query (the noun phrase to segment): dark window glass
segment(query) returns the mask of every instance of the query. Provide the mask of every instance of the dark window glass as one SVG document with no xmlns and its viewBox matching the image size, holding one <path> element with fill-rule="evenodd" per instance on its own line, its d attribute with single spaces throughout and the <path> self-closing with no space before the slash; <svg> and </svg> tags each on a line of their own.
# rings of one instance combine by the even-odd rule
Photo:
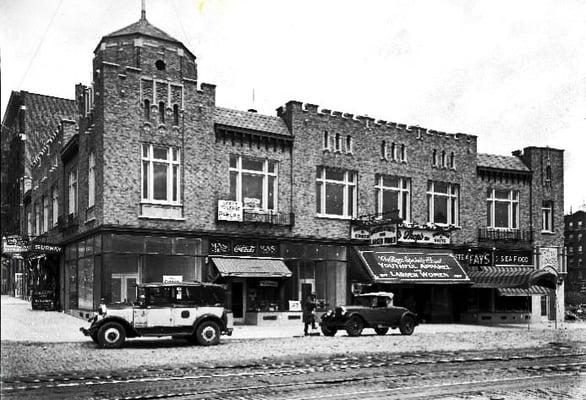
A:
<svg viewBox="0 0 586 400">
<path fill-rule="evenodd" d="M 331 169 L 327 168 L 326 171 L 326 179 L 332 180 L 343 181 L 344 179 L 344 171 L 342 170 Z"/>
<path fill-rule="evenodd" d="M 150 101 L 148 100 L 144 100 L 144 118 L 147 120 L 151 119 L 150 118 Z"/>
<path fill-rule="evenodd" d="M 434 223 L 442 223 L 447 224 L 448 222 L 447 218 L 448 202 L 447 197 L 439 196 L 434 196 Z"/>
<path fill-rule="evenodd" d="M 169 167 L 165 164 L 153 163 L 153 200 L 167 200 L 167 169 Z"/>
<path fill-rule="evenodd" d="M 165 103 L 163 102 L 159 102 L 159 122 L 161 123 L 165 123 Z"/>
<path fill-rule="evenodd" d="M 173 107 L 173 124 L 174 126 L 178 126 L 179 124 L 179 107 L 176 103 Z"/>
<path fill-rule="evenodd" d="M 343 198 L 344 186 L 342 185 L 332 184 L 330 183 L 326 185 L 326 214 L 335 215 L 343 215 Z"/>
</svg>

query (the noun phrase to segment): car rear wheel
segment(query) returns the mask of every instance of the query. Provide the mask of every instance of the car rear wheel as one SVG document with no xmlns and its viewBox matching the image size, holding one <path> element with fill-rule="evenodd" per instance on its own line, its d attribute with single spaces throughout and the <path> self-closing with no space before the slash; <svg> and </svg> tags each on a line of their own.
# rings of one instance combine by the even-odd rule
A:
<svg viewBox="0 0 586 400">
<path fill-rule="evenodd" d="M 326 336 L 333 336 L 337 333 L 337 329 L 335 328 L 330 328 L 325 326 L 321 326 L 321 330 L 325 337 Z"/>
<path fill-rule="evenodd" d="M 389 328 L 374 328 L 375 331 L 377 335 L 384 335 L 388 332 Z"/>
<path fill-rule="evenodd" d="M 212 321 L 203 321 L 197 328 L 195 333 L 197 342 L 201 345 L 206 346 L 213 345 L 217 345 L 220 340 L 220 330 L 219 326 L 216 322 Z"/>
<path fill-rule="evenodd" d="M 125 340 L 126 336 L 125 330 L 119 323 L 115 322 L 108 322 L 101 326 L 98 332 L 97 337 L 97 341 L 100 346 L 106 348 L 120 348 L 123 344 Z"/>
<path fill-rule="evenodd" d="M 415 326 L 415 321 L 413 317 L 409 316 L 405 316 L 401 321 L 400 327 L 399 327 L 401 334 L 406 335 L 410 335 L 413 333 Z"/>
<path fill-rule="evenodd" d="M 364 323 L 362 319 L 358 316 L 353 316 L 347 321 L 346 326 L 346 331 L 349 336 L 360 336 L 364 327 Z"/>
</svg>

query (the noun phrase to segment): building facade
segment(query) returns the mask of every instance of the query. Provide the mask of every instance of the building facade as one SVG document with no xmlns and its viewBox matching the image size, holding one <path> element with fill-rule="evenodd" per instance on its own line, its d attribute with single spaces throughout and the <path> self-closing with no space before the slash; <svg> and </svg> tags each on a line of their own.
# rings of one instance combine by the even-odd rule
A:
<svg viewBox="0 0 586 400">
<path fill-rule="evenodd" d="M 565 232 L 565 244 L 567 251 L 567 272 L 566 301 L 568 304 L 577 305 L 586 303 L 586 262 L 584 254 L 584 249 L 586 249 L 586 211 L 580 210 L 564 216 Z"/>
<path fill-rule="evenodd" d="M 103 37 L 94 51 L 92 86 L 76 85 L 74 100 L 62 100 L 66 106 L 52 114 L 60 121 L 29 155 L 31 170 L 6 172 L 10 179 L 30 179 L 30 187 L 21 187 L 22 204 L 17 204 L 19 236 L 32 238 L 23 258 L 35 261 L 38 271 L 56 271 L 56 295 L 61 308 L 76 313 L 93 309 L 101 301 L 132 301 L 136 282 L 171 280 L 203 280 L 227 284 L 229 304 L 238 323 L 299 322 L 298 304 L 314 291 L 325 306 L 351 302 L 353 292 L 384 287 L 398 293 L 397 302 L 416 310 L 425 321 L 520 321 L 558 318 L 562 315 L 565 266 L 563 247 L 563 150 L 529 147 L 508 157 L 478 153 L 476 135 L 452 134 L 325 109 L 291 100 L 272 116 L 218 107 L 215 100 L 215 86 L 198 81 L 196 57 L 181 43 L 149 23 L 144 14 L 138 22 Z M 2 134 L 15 129 L 15 118 L 5 117 Z M 17 100 L 11 101 L 6 116 L 18 114 Z M 60 249 L 52 254 L 42 251 L 42 244 Z M 74 116 L 65 111 L 73 104 Z"/>
</svg>

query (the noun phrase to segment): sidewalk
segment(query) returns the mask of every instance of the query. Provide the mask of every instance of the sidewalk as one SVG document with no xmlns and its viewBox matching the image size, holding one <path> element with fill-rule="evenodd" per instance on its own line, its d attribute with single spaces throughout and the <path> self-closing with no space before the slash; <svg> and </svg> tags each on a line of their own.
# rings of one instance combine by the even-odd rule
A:
<svg viewBox="0 0 586 400">
<path fill-rule="evenodd" d="M 0 337 L 2 341 L 59 343 L 60 342 L 85 342 L 90 340 L 79 331 L 80 326 L 86 327 L 90 324 L 82 319 L 60 312 L 32 311 L 30 302 L 3 295 L 1 299 L 1 328 Z M 236 340 L 245 339 L 288 338 L 302 335 L 303 326 L 300 322 L 299 327 L 285 326 L 274 326 L 268 327 L 262 326 L 236 325 L 232 336 L 222 338 Z M 450 333 L 454 334 L 466 332 L 494 332 L 512 330 L 528 330 L 528 324 L 516 324 L 492 326 L 480 325 L 452 324 L 424 324 L 416 327 L 415 332 L 428 333 Z M 586 322 L 558 323 L 558 330 L 586 329 Z M 530 330 L 554 330 L 555 324 L 551 323 L 534 323 L 530 325 Z"/>
</svg>

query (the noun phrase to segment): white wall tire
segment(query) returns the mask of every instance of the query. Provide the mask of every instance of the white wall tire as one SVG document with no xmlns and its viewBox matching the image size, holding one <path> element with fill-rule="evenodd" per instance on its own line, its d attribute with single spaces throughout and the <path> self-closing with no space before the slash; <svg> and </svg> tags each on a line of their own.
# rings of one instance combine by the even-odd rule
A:
<svg viewBox="0 0 586 400">
<path fill-rule="evenodd" d="M 120 348 L 124 343 L 126 336 L 125 330 L 119 323 L 115 322 L 109 322 L 102 325 L 98 331 L 97 339 L 100 346 L 104 348 Z"/>
<path fill-rule="evenodd" d="M 220 340 L 220 327 L 216 322 L 212 321 L 204 321 L 198 325 L 195 333 L 196 339 L 199 344 L 203 346 L 217 345 Z"/>
</svg>

